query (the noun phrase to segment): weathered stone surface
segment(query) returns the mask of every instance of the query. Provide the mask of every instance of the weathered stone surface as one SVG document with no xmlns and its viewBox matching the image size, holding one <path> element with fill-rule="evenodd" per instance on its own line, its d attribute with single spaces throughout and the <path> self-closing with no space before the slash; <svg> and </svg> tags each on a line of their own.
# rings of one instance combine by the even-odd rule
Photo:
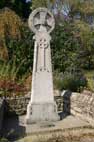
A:
<svg viewBox="0 0 94 142">
<path fill-rule="evenodd" d="M 35 33 L 34 39 L 35 39 L 34 55 L 33 72 L 32 81 L 32 85 L 31 98 L 27 107 L 26 123 L 30 123 L 42 121 L 55 121 L 59 119 L 59 117 L 57 113 L 56 103 L 54 101 L 53 83 L 52 72 L 51 55 L 50 42 L 51 38 L 50 33 L 54 28 L 55 23 L 53 15 L 45 8 L 38 8 L 32 12 L 29 18 L 29 26 L 31 30 Z"/>
</svg>

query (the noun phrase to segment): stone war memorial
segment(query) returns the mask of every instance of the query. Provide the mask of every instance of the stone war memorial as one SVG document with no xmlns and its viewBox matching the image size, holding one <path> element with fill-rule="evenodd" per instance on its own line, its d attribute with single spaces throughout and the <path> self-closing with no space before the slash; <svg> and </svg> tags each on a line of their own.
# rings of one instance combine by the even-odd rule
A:
<svg viewBox="0 0 94 142">
<path fill-rule="evenodd" d="M 28 124 L 39 122 L 42 122 L 55 121 L 59 120 L 59 117 L 57 112 L 57 108 L 56 104 L 54 100 L 53 85 L 52 67 L 51 60 L 51 51 L 50 44 L 51 38 L 50 34 L 54 28 L 55 27 L 55 23 L 54 18 L 51 12 L 50 12 L 45 8 L 37 8 L 37 9 L 33 11 L 30 15 L 28 23 L 29 23 L 29 27 L 34 33 L 35 34 L 34 37 L 35 42 L 34 47 L 34 57 L 33 68 L 32 87 L 31 94 L 31 98 L 27 107 L 26 122 Z"/>
<path fill-rule="evenodd" d="M 7 63 L 0 62 L 1 71 L 0 69 L 0 142 L 94 142 L 94 67 L 93 70 L 83 70 L 82 64 L 84 60 L 80 60 L 82 57 L 82 51 L 87 43 L 85 45 L 81 33 L 81 40 L 83 41 L 83 45 L 78 45 L 80 38 L 79 32 L 81 32 L 81 30 L 77 28 L 77 33 L 76 31 L 77 21 L 73 20 L 70 13 L 68 20 L 65 16 L 59 17 L 55 14 L 53 9 L 53 14 L 46 8 L 39 7 L 33 11 L 30 15 L 28 20 L 21 17 L 18 16 L 17 13 L 9 8 L 5 8 L 0 11 L 0 22 L 1 34 L 0 43 L 4 43 L 0 45 L 2 50 L 4 44 L 9 54 L 9 59 Z M 93 29 L 88 31 L 85 23 L 86 29 L 83 35 L 84 37 L 86 34 L 86 41 L 89 36 L 89 41 L 92 47 L 94 38 L 91 35 L 94 36 L 94 32 Z M 53 48 L 53 53 L 54 71 L 52 70 L 51 51 L 52 46 Z M 34 57 L 33 62 L 33 72 L 31 68 L 32 61 L 32 53 Z M 58 21 L 55 29 L 55 20 Z M 82 61 L 81 66 L 77 60 Z M 91 89 L 89 88 L 90 82 L 92 85 Z M 30 87 L 31 81 L 31 75 L 32 77 L 32 84 Z M 92 61 L 92 66 L 94 66 L 94 61 Z M 28 25 L 26 25 L 26 20 L 28 21 Z M 42 1 L 35 1 L 40 3 Z M 53 77 L 54 79 L 54 86 L 53 83 Z M 56 31 L 53 34 L 52 31 Z M 53 38 L 51 37 L 51 33 L 53 36 Z M 91 50 L 91 51 L 93 55 L 93 50 Z M 28 11 L 25 9 L 26 13 Z M 64 6 L 63 4 L 60 6 Z M 18 33 L 16 36 L 16 32 Z M 77 55 L 81 54 L 81 56 Z M 17 7 L 18 9 L 18 2 Z"/>
</svg>

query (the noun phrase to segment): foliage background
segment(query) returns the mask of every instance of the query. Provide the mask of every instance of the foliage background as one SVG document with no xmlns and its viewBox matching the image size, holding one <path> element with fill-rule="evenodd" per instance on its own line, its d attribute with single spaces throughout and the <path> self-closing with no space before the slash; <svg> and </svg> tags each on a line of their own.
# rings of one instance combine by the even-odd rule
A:
<svg viewBox="0 0 94 142">
<path fill-rule="evenodd" d="M 35 0 L 29 1 L 28 3 L 24 0 L 10 0 L 8 1 L 4 0 L 0 0 L 0 32 L 1 30 L 0 39 L 0 64 L 1 68 L 4 68 L 1 75 L 1 80 L 6 80 L 8 83 L 12 69 L 16 67 L 17 71 L 15 69 L 14 71 L 16 75 L 14 81 L 17 85 L 22 84 L 25 86 L 28 86 L 24 83 L 29 79 L 32 73 L 33 57 L 34 44 L 33 37 L 33 33 L 29 29 L 27 24 L 27 20 L 30 12 L 34 9 L 40 6 L 44 6 L 50 9 L 53 13 L 56 21 L 56 25 L 55 29 L 52 34 L 51 48 L 52 52 L 52 60 L 54 79 L 54 87 L 61 90 L 64 89 L 69 89 L 73 91 L 81 91 L 86 87 L 91 90 L 93 90 L 94 86 L 89 83 L 91 81 L 87 76 L 87 72 L 93 72 L 94 68 L 94 30 L 93 26 L 94 16 L 94 0 L 87 1 L 83 1 L 71 0 L 48 0 L 50 1 L 44 0 L 39 1 Z M 6 69 L 6 79 L 3 79 L 3 74 Z M 7 68 L 10 70 L 7 72 Z M 6 64 L 6 68 L 4 67 Z"/>
</svg>

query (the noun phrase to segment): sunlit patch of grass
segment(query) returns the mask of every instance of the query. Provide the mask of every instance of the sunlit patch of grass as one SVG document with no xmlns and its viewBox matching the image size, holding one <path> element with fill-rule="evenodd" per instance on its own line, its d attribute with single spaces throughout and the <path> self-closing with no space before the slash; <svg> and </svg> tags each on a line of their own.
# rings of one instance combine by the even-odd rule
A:
<svg viewBox="0 0 94 142">
<path fill-rule="evenodd" d="M 19 141 L 17 142 L 81 142 L 85 140 L 86 141 L 91 140 L 93 142 L 94 138 L 94 129 L 84 128 L 80 128 L 82 129 L 78 129 L 74 130 L 76 129 L 69 130 L 65 130 L 52 132 L 46 133 L 46 132 L 42 134 L 43 133 L 39 134 L 35 134 L 28 136 L 23 139 L 22 139 Z"/>
</svg>

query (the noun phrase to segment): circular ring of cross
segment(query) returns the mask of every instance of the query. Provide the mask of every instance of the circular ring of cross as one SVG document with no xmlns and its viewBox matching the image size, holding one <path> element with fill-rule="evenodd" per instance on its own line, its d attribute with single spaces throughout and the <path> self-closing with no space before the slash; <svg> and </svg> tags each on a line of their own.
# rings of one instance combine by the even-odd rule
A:
<svg viewBox="0 0 94 142">
<path fill-rule="evenodd" d="M 38 8 L 36 9 L 30 14 L 28 22 L 29 26 L 30 29 L 35 33 L 37 33 L 39 31 L 40 27 L 40 26 L 44 26 L 49 34 L 50 33 L 51 33 L 55 26 L 55 22 L 53 14 L 49 11 L 48 10 L 47 8 Z"/>
</svg>

